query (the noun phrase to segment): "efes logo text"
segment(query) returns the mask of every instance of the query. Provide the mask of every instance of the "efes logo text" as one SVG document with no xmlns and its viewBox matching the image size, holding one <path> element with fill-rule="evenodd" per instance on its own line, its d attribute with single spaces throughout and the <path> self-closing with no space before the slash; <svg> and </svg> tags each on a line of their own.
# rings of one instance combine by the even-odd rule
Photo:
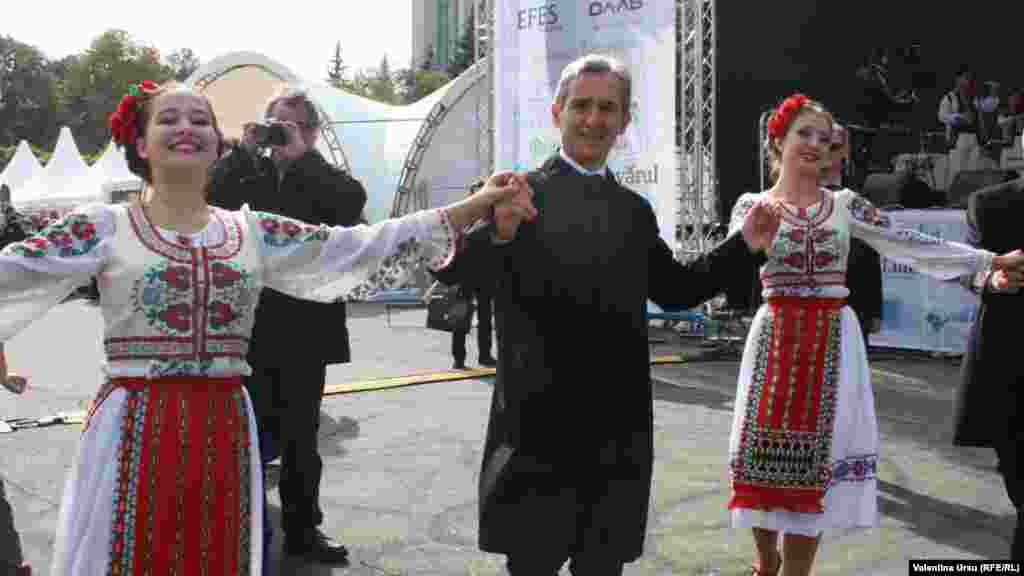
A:
<svg viewBox="0 0 1024 576">
<path fill-rule="evenodd" d="M 618 0 L 614 1 L 594 1 L 589 3 L 589 16 L 596 17 L 608 14 L 618 14 L 624 10 L 633 11 L 638 10 L 643 8 L 643 0 Z"/>
<path fill-rule="evenodd" d="M 531 29 L 535 27 L 539 27 L 543 29 L 548 29 L 554 27 L 558 24 L 559 18 L 557 10 L 557 4 L 553 2 L 549 2 L 542 5 L 520 10 L 517 12 L 517 26 L 519 30 Z"/>
</svg>

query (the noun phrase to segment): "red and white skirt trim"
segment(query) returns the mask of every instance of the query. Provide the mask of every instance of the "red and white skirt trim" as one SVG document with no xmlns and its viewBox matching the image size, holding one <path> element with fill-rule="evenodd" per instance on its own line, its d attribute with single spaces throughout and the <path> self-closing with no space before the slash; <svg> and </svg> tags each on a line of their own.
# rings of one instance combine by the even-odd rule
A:
<svg viewBox="0 0 1024 576">
<path fill-rule="evenodd" d="M 728 504 L 735 528 L 755 527 L 814 536 L 828 528 L 869 527 L 877 525 L 877 481 L 878 431 L 866 353 L 855 314 L 841 298 L 773 297 L 759 310 L 753 321 L 741 364 L 729 451 L 732 493 Z"/>
<path fill-rule="evenodd" d="M 65 488 L 58 525 L 53 575 L 101 574 L 126 575 L 183 575 L 220 574 L 259 575 L 262 564 L 263 487 L 255 421 L 248 396 L 239 378 L 165 377 L 156 379 L 115 378 L 102 388 L 91 410 Z"/>
</svg>

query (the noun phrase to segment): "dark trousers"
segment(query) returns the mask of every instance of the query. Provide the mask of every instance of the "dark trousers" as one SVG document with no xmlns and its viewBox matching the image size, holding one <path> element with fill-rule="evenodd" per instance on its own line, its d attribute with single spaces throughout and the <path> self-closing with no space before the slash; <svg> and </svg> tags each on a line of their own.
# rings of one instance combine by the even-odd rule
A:
<svg viewBox="0 0 1024 576">
<path fill-rule="evenodd" d="M 998 467 L 999 471 L 1003 477 L 1008 496 L 1016 509 L 1017 517 L 1017 522 L 1011 547 L 1010 556 L 1011 561 L 1024 561 L 1024 534 L 1022 534 L 1024 516 L 1022 516 L 1022 506 L 1024 506 L 1024 483 L 1018 473 L 1018 461 L 1020 453 L 1020 443 L 1016 440 L 1009 440 L 996 446 L 996 452 L 999 460 Z"/>
<path fill-rule="evenodd" d="M 0 576 L 5 576 L 9 573 L 13 574 L 13 569 L 23 563 L 23 558 L 19 536 L 14 525 L 13 511 L 6 497 L 3 481 L 0 479 Z"/>
<path fill-rule="evenodd" d="M 326 364 L 319 361 L 303 359 L 288 367 L 266 367 L 253 362 L 253 375 L 246 379 L 246 386 L 253 401 L 253 407 L 257 420 L 262 459 L 264 464 L 279 456 L 281 460 L 281 473 L 278 488 L 282 506 L 282 526 L 286 534 L 298 537 L 313 530 L 323 522 L 323 514 L 319 504 L 319 490 L 323 465 L 318 450 L 318 435 L 321 407 L 326 375 Z"/>
<path fill-rule="evenodd" d="M 870 332 L 872 323 L 871 319 L 861 319 L 858 317 L 862 333 L 865 351 L 867 352 L 869 345 Z"/>
<path fill-rule="evenodd" d="M 583 555 L 570 558 L 562 557 L 549 557 L 518 555 L 509 555 L 506 564 L 510 576 L 557 576 L 560 569 L 568 558 L 570 562 L 570 571 L 573 576 L 622 576 L 625 564 L 619 560 L 611 560 L 598 556 Z"/>
<path fill-rule="evenodd" d="M 478 320 L 477 334 L 479 353 L 482 358 L 491 357 L 492 339 L 492 319 L 493 315 L 491 294 L 477 291 L 473 293 L 476 301 L 476 312 Z M 466 359 L 466 342 L 467 332 L 452 332 L 452 356 L 456 362 L 462 364 Z"/>
</svg>

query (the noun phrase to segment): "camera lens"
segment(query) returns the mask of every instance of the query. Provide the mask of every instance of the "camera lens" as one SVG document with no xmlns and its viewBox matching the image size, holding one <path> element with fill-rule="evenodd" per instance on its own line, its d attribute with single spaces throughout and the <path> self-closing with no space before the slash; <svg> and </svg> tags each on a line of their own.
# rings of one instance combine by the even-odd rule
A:
<svg viewBox="0 0 1024 576">
<path fill-rule="evenodd" d="M 266 140 L 268 145 L 285 146 L 288 142 L 288 134 L 282 125 L 274 124 L 268 127 Z"/>
<path fill-rule="evenodd" d="M 255 144 L 260 147 L 273 146 L 285 146 L 288 142 L 288 136 L 284 127 L 278 124 L 270 124 L 262 122 L 260 123 L 255 123 L 251 125 L 251 136 Z"/>
</svg>

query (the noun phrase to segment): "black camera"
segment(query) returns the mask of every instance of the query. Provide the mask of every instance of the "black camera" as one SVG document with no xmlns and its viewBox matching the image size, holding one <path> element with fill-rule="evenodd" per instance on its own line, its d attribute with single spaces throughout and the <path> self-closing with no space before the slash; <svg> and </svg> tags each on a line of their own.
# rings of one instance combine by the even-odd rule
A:
<svg viewBox="0 0 1024 576">
<path fill-rule="evenodd" d="M 286 146 L 288 143 L 288 134 L 284 127 L 280 124 L 264 122 L 257 122 L 249 125 L 251 136 L 255 144 L 260 147 L 275 146 Z"/>
</svg>

